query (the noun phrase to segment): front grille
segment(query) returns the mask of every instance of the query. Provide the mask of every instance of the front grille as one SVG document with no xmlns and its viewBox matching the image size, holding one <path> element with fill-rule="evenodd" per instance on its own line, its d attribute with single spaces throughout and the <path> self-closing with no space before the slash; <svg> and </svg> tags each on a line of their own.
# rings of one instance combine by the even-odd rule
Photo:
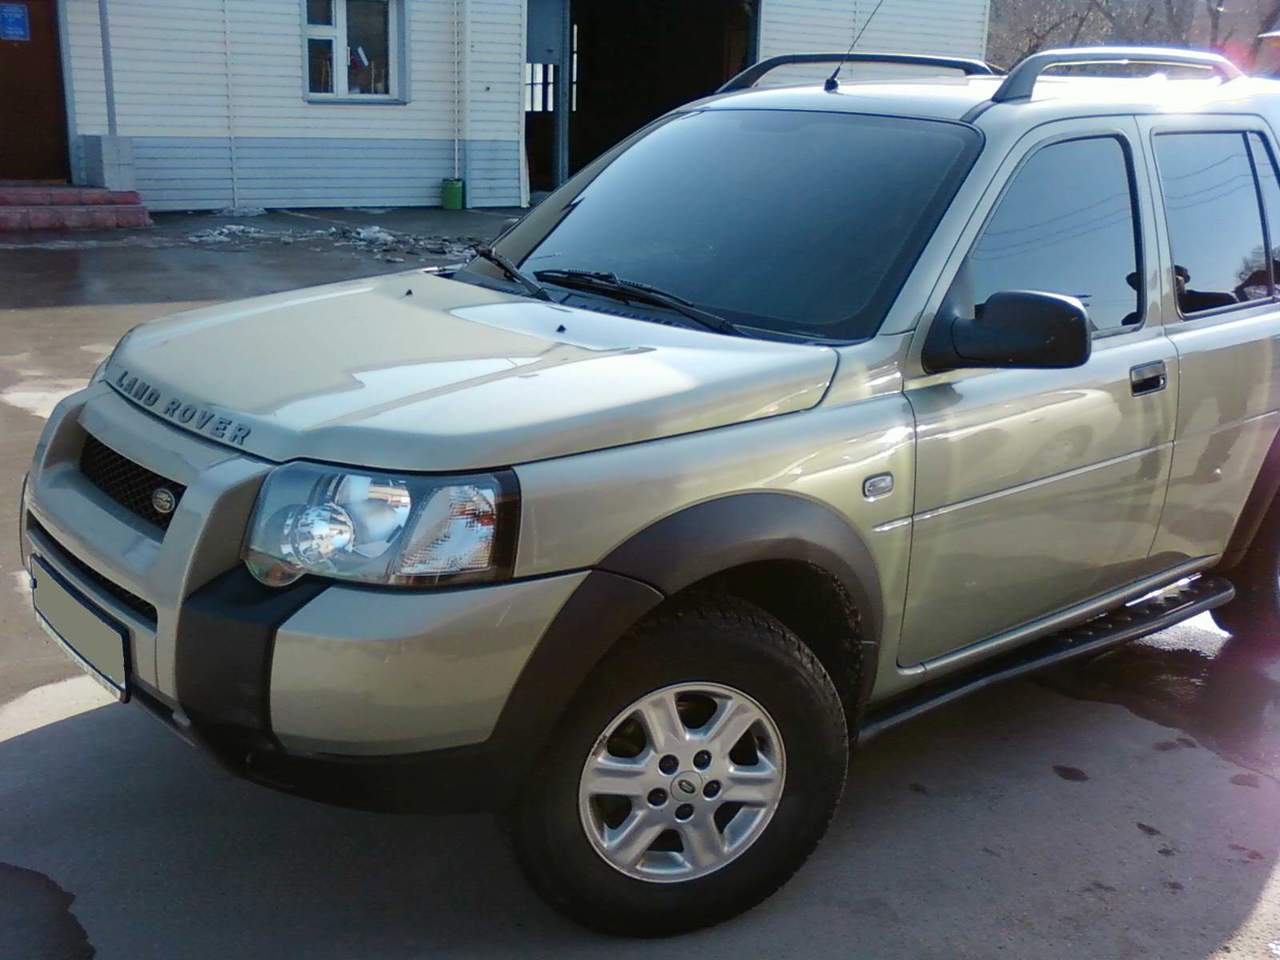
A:
<svg viewBox="0 0 1280 960">
<path fill-rule="evenodd" d="M 186 488 L 159 475 L 130 460 L 90 435 L 86 439 L 80 461 L 80 469 L 86 478 L 115 501 L 143 519 L 162 529 L 167 529 L 177 506 Z M 166 512 L 157 511 L 153 501 L 156 491 L 163 488 L 172 494 L 171 502 L 173 506 Z"/>
<path fill-rule="evenodd" d="M 157 611 L 153 605 L 105 577 L 64 549 L 57 550 L 57 560 L 76 571 L 79 575 L 135 613 L 153 628 L 157 620 Z M 56 544 L 54 539 L 32 514 L 28 512 L 26 518 L 28 531 L 33 531 Z"/>
</svg>

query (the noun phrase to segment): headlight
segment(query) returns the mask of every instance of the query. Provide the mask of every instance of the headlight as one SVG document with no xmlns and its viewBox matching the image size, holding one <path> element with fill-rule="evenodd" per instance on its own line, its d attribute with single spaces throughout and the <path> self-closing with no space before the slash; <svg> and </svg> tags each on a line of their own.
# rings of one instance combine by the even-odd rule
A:
<svg viewBox="0 0 1280 960">
<path fill-rule="evenodd" d="M 316 464 L 291 463 L 272 471 L 259 495 L 244 556 L 248 569 L 262 584 L 284 586 L 308 574 L 368 583 L 415 586 L 495 580 L 511 576 L 518 522 L 518 497 L 515 476 L 509 472 L 453 477 L 402 476 L 368 471 L 348 471 Z"/>
</svg>

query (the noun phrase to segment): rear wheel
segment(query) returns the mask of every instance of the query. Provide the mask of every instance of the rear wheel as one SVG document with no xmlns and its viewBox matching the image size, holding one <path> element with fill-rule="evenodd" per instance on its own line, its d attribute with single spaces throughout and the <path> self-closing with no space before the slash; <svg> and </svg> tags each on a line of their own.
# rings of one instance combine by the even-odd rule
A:
<svg viewBox="0 0 1280 960">
<path fill-rule="evenodd" d="M 833 683 L 811 652 L 781 624 L 753 606 L 733 600 L 705 597 L 642 623 L 592 674 L 553 737 L 513 817 L 512 836 L 518 859 L 533 885 L 550 904 L 581 923 L 606 932 L 640 936 L 668 935 L 717 923 L 754 906 L 782 885 L 807 857 L 825 831 L 843 788 L 848 752 L 844 714 Z"/>
</svg>

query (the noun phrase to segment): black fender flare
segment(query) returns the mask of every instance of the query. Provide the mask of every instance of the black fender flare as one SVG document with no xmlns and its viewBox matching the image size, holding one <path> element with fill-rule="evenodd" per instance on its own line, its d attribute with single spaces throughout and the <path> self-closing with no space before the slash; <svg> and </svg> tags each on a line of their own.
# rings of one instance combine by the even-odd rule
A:
<svg viewBox="0 0 1280 960">
<path fill-rule="evenodd" d="M 875 678 L 883 613 L 879 576 L 869 548 L 845 519 L 828 507 L 799 495 L 780 493 L 744 493 L 702 502 L 667 516 L 631 536 L 595 565 L 555 617 L 520 673 L 485 748 L 509 758 L 527 757 L 529 766 L 593 668 L 628 630 L 667 598 L 707 578 L 753 562 L 785 560 L 802 561 L 824 570 L 842 586 L 860 613 L 859 656 L 861 660 L 858 706 L 864 707 Z M 513 787 L 527 771 L 511 769 Z"/>
<path fill-rule="evenodd" d="M 754 562 L 784 560 L 800 561 L 818 567 L 834 577 L 849 594 L 861 615 L 863 639 L 877 641 L 884 618 L 879 576 L 872 555 L 858 532 L 844 518 L 822 503 L 794 494 L 761 492 L 725 496 L 688 507 L 643 529 L 612 551 L 597 567 L 651 585 L 668 597 L 713 575 Z"/>
</svg>

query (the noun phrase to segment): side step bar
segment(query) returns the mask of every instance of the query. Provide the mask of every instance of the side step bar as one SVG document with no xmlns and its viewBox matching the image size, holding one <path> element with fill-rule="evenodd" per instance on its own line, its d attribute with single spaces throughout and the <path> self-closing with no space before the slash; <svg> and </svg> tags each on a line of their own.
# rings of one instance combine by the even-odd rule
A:
<svg viewBox="0 0 1280 960">
<path fill-rule="evenodd" d="M 975 669 L 948 676 L 922 686 L 869 711 L 861 727 L 858 739 L 860 743 L 926 712 L 993 685 L 1015 679 L 1070 659 L 1098 654 L 1110 648 L 1164 629 L 1198 614 L 1222 605 L 1234 598 L 1236 589 L 1225 578 L 1209 575 L 1201 575 L 1181 582 L 1134 602 L 995 658 Z"/>
</svg>

